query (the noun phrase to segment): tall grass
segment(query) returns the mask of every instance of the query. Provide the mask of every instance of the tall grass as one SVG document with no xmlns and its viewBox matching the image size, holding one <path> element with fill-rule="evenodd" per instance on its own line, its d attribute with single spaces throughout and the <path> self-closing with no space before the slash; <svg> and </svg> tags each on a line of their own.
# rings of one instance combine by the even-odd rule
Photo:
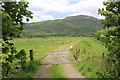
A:
<svg viewBox="0 0 120 80">
<path fill-rule="evenodd" d="M 84 38 L 80 38 L 80 42 L 74 46 L 73 45 L 73 50 L 70 52 L 75 53 L 76 48 L 77 49 L 80 49 L 80 57 L 79 55 L 80 61 L 73 63 L 73 64 L 85 77 L 90 78 L 100 78 L 100 74 L 103 69 L 103 66 L 104 60 L 108 52 L 104 45 L 103 45 L 95 40 L 93 39 L 95 38 L 88 38 L 82 37 Z M 73 58 L 74 57 L 70 58 L 73 59 Z M 103 55 L 104 52 L 104 57 Z"/>
<path fill-rule="evenodd" d="M 33 62 L 27 62 L 26 67 L 25 69 L 21 70 L 16 74 L 12 76 L 13 80 L 14 78 L 17 79 L 15 78 L 20 79 L 18 78 L 22 79 L 20 78 L 27 78 L 25 79 L 29 78 L 32 78 L 35 74 L 35 73 L 39 72 L 38 71 L 41 67 L 40 68 L 40 63 L 37 61 Z"/>
</svg>

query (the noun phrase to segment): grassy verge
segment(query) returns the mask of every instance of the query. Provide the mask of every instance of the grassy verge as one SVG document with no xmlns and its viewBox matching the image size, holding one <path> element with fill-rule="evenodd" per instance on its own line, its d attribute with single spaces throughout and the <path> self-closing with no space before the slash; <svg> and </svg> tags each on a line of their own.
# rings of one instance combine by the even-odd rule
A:
<svg viewBox="0 0 120 80">
<path fill-rule="evenodd" d="M 58 79 L 62 80 L 66 80 L 65 77 L 64 71 L 61 64 L 52 64 L 52 66 L 50 75 L 53 79 L 54 77 L 54 80 L 58 80 Z"/>
<path fill-rule="evenodd" d="M 32 62 L 28 62 L 26 65 L 26 68 L 22 70 L 19 71 L 21 72 L 18 72 L 15 76 L 14 74 L 13 78 L 32 78 L 38 70 L 39 68 L 40 70 L 40 63 L 36 61 Z"/>
<path fill-rule="evenodd" d="M 102 77 L 99 75 L 102 73 L 104 60 L 108 52 L 106 48 L 103 46 L 105 45 L 103 45 L 92 38 L 79 38 L 81 39 L 79 43 L 74 46 L 73 45 L 73 50 L 70 52 L 75 53 L 76 48 L 77 49 L 80 49 L 80 57 L 79 55 L 80 61 L 73 63 L 74 67 L 79 70 L 81 74 L 82 72 L 82 76 L 83 75 L 87 78 L 98 78 Z M 74 59 L 72 55 L 69 57 L 72 59 Z M 104 52 L 104 57 L 103 55 Z"/>
</svg>

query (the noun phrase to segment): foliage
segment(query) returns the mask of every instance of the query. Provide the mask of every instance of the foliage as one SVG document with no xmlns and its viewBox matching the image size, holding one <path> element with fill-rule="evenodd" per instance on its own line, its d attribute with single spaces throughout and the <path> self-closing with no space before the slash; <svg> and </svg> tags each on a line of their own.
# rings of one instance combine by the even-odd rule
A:
<svg viewBox="0 0 120 80">
<path fill-rule="evenodd" d="M 12 21 L 12 19 L 9 14 L 5 13 L 6 12 L 1 12 L 2 16 L 2 30 L 3 40 L 6 41 L 10 39 L 12 39 L 12 37 L 16 37 L 19 36 L 20 32 L 21 32 L 20 27 L 21 26 L 15 25 L 14 24 Z"/>
<path fill-rule="evenodd" d="M 19 51 L 17 55 L 15 55 L 15 59 L 16 58 L 21 60 L 21 66 L 24 70 L 26 61 L 27 58 L 26 55 L 27 55 L 24 49 L 23 48 L 20 52 Z"/>
<path fill-rule="evenodd" d="M 25 64 L 26 68 L 25 69 L 20 71 L 19 73 L 14 75 L 12 78 L 13 79 L 17 80 L 15 79 L 17 78 L 21 78 L 19 79 L 23 78 L 27 78 L 32 80 L 33 77 L 34 79 L 35 72 L 36 74 L 41 67 L 40 66 L 40 62 L 38 61 L 34 61 L 34 63 L 32 62 L 28 62 Z"/>
<path fill-rule="evenodd" d="M 104 77 L 116 78 L 120 77 L 120 69 L 119 71 L 120 64 L 119 66 L 120 62 L 120 58 L 119 60 L 120 54 L 119 55 L 120 51 L 120 45 L 119 47 L 120 43 L 120 37 L 119 39 L 120 33 L 119 34 L 120 30 L 120 27 L 115 27 L 108 29 L 97 32 L 95 37 L 99 40 L 103 42 L 108 49 L 109 52 L 108 57 L 105 62 L 104 64 L 106 67 L 105 66 L 106 70 L 106 74 L 109 74 L 109 76 L 104 75 Z M 111 67 L 108 67 L 109 66 Z"/>
<path fill-rule="evenodd" d="M 26 24 L 24 27 L 25 28 L 22 33 L 23 37 L 43 37 L 58 36 L 80 36 L 84 34 L 84 33 L 86 34 L 90 34 L 92 32 L 96 32 L 98 30 L 102 29 L 101 20 L 98 19 L 90 16 L 82 15 L 78 15 L 80 16 L 74 16 L 68 17 L 64 19 L 60 20 L 46 21 L 37 22 L 31 23 Z"/>
<path fill-rule="evenodd" d="M 23 20 L 26 16 L 26 20 L 29 21 L 29 18 L 32 18 L 31 13 L 32 15 L 32 12 L 27 10 L 28 4 L 28 2 L 24 1 L 26 2 L 19 2 L 13 1 L 15 2 L 6 2 L 2 3 L 2 16 L 3 14 L 2 23 L 2 30 L 3 28 L 2 33 L 3 31 L 2 35 L 3 33 L 3 38 L 4 40 L 8 40 L 7 37 L 15 37 L 19 35 L 17 34 L 20 34 L 22 29 L 24 28 L 22 27 L 24 23 L 23 24 Z"/>
<path fill-rule="evenodd" d="M 2 49 L 3 56 L 2 54 L 3 60 L 2 59 L 3 63 L 2 61 L 3 65 L 3 70 L 2 68 L 3 72 L 2 70 L 3 74 L 3 77 L 7 76 L 7 74 L 8 76 L 10 71 L 13 67 L 13 65 L 12 65 L 15 60 L 15 59 L 19 58 L 17 59 L 21 59 L 22 65 L 23 66 L 25 65 L 23 65 L 24 63 L 22 62 L 25 62 L 25 58 L 26 58 L 25 54 L 24 50 L 21 50 L 18 54 L 18 52 L 14 46 L 14 45 L 10 40 L 14 37 L 18 37 L 20 34 L 23 28 L 22 27 L 24 23 L 22 22 L 24 17 L 27 17 L 27 19 L 25 20 L 29 21 L 29 18 L 32 18 L 31 13 L 32 15 L 31 11 L 29 11 L 27 10 L 28 4 L 28 2 L 19 2 L 16 1 L 12 2 L 2 2 L 2 8 L 0 12 L 1 14 L 2 12 L 2 36 L 3 34 L 2 39 L 3 37 L 2 46 L 3 44 Z M 25 55 L 18 55 L 20 54 L 24 54 Z"/>
<path fill-rule="evenodd" d="M 98 12 L 100 14 L 106 17 L 104 18 L 106 19 L 102 20 L 103 26 L 104 28 L 114 26 L 118 27 L 116 26 L 120 26 L 120 1 L 115 1 L 117 2 L 103 2 L 103 3 L 105 7 L 106 8 L 99 9 Z"/>
<path fill-rule="evenodd" d="M 13 62 L 15 59 L 15 57 L 14 57 L 17 53 L 17 51 L 13 44 L 14 43 L 11 43 L 7 41 L 6 41 L 2 43 L 2 54 L 3 52 L 2 57 L 2 68 L 3 66 L 2 72 L 3 76 L 4 76 L 8 75 L 10 70 L 12 67 L 13 66 L 11 66 Z"/>
<path fill-rule="evenodd" d="M 119 55 L 120 51 L 120 36 L 119 38 L 120 34 L 120 1 L 115 1 L 117 2 L 103 2 L 103 3 L 105 6 L 105 8 L 99 9 L 99 14 L 103 15 L 104 17 L 105 15 L 105 19 L 101 22 L 104 22 L 102 23 L 104 28 L 114 27 L 110 29 L 107 29 L 103 31 L 99 32 L 96 33 L 96 37 L 97 39 L 102 41 L 108 49 L 109 52 L 108 57 L 105 64 L 106 65 L 105 70 L 106 70 L 106 74 L 110 74 L 108 75 L 104 75 L 104 77 L 112 78 L 116 78 L 120 77 L 120 69 L 119 71 L 120 65 L 120 58 L 119 60 L 120 54 Z M 117 28 L 113 28 L 115 27 Z M 109 66 L 111 67 L 108 67 Z"/>
</svg>

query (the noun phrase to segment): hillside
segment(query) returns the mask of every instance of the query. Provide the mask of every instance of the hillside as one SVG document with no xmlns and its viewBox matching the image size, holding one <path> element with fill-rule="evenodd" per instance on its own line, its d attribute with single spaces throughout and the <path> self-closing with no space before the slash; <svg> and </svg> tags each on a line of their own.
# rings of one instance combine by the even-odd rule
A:
<svg viewBox="0 0 120 80">
<path fill-rule="evenodd" d="M 22 35 L 25 37 L 36 37 L 51 36 L 79 36 L 85 34 L 96 32 L 96 31 L 101 29 L 101 20 L 98 19 L 90 16 L 83 15 L 79 15 L 77 16 L 73 16 L 67 17 L 64 19 L 53 20 L 47 21 L 36 22 L 32 23 L 27 23 L 24 27 L 24 31 L 23 29 Z"/>
</svg>

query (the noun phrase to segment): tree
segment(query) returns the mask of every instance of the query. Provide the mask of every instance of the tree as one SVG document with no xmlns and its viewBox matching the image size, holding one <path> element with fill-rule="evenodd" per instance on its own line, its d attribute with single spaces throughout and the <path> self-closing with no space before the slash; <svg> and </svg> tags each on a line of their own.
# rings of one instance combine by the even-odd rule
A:
<svg viewBox="0 0 120 80">
<path fill-rule="evenodd" d="M 6 40 L 8 40 L 11 36 L 11 38 L 14 37 L 19 36 L 19 35 L 21 32 L 23 28 L 24 23 L 23 20 L 25 17 L 28 22 L 29 20 L 29 18 L 34 18 L 31 16 L 32 12 L 27 10 L 28 4 L 28 2 L 24 1 L 26 2 L 19 2 L 13 1 L 15 2 L 6 2 L 2 3 L 3 19 L 2 17 L 3 21 L 2 19 L 3 22 L 2 27 L 3 31 L 2 29 L 3 34 L 2 32 L 3 36 L 3 39 Z M 11 29 L 13 30 L 10 30 Z"/>
<path fill-rule="evenodd" d="M 103 4 L 105 7 L 106 8 L 98 9 L 98 14 L 100 14 L 104 16 L 106 17 L 104 18 L 106 19 L 102 20 L 103 26 L 104 28 L 108 27 L 108 28 L 113 26 L 117 27 L 120 26 L 120 1 L 116 2 L 103 2 Z"/>
<path fill-rule="evenodd" d="M 106 7 L 98 10 L 99 14 L 103 15 L 104 17 L 105 15 L 105 19 L 103 21 L 102 19 L 103 28 L 105 28 L 116 27 L 115 29 L 113 28 L 113 30 L 111 30 L 107 29 L 104 35 L 104 32 L 103 35 L 105 37 L 99 37 L 104 39 L 101 40 L 105 43 L 105 45 L 108 49 L 109 53 L 108 54 L 108 59 L 105 61 L 109 63 L 105 63 L 106 67 L 107 65 L 106 70 L 105 72 L 107 74 L 103 77 L 112 78 L 119 78 L 120 76 L 120 68 L 119 70 L 120 66 L 120 1 L 115 1 L 117 2 L 103 2 L 103 3 L 105 6 Z M 101 32 L 100 34 L 97 36 L 101 36 Z M 108 67 L 109 65 L 111 67 Z"/>
<path fill-rule="evenodd" d="M 16 49 L 14 45 L 10 40 L 14 39 L 12 38 L 15 37 L 21 36 L 20 35 L 21 31 L 23 30 L 23 26 L 24 24 L 23 20 L 25 17 L 28 22 L 31 17 L 32 19 L 31 13 L 32 15 L 32 12 L 27 10 L 28 4 L 28 2 L 24 1 L 26 2 L 19 2 L 16 1 L 12 2 L 2 2 L 2 8 L 0 12 L 2 15 L 2 36 L 3 34 L 2 39 L 3 37 L 2 46 L 2 64 L 3 70 L 2 68 L 3 76 L 3 77 L 7 76 L 9 74 L 10 70 L 13 67 L 11 66 L 14 60 L 18 59 L 22 60 L 20 59 L 24 59 L 25 60 L 21 62 L 25 62 L 26 58 L 26 57 L 25 53 L 26 54 L 24 50 L 21 50 L 19 53 Z M 24 54 L 25 55 L 20 55 L 20 54 Z M 23 64 L 20 65 L 24 66 Z"/>
<path fill-rule="evenodd" d="M 2 30 L 3 40 L 6 41 L 13 38 L 14 37 L 18 36 L 20 33 L 21 32 L 20 27 L 19 25 L 14 25 L 14 24 L 11 17 L 10 16 L 10 15 L 4 12 L 1 12 L 2 16 Z"/>
</svg>

